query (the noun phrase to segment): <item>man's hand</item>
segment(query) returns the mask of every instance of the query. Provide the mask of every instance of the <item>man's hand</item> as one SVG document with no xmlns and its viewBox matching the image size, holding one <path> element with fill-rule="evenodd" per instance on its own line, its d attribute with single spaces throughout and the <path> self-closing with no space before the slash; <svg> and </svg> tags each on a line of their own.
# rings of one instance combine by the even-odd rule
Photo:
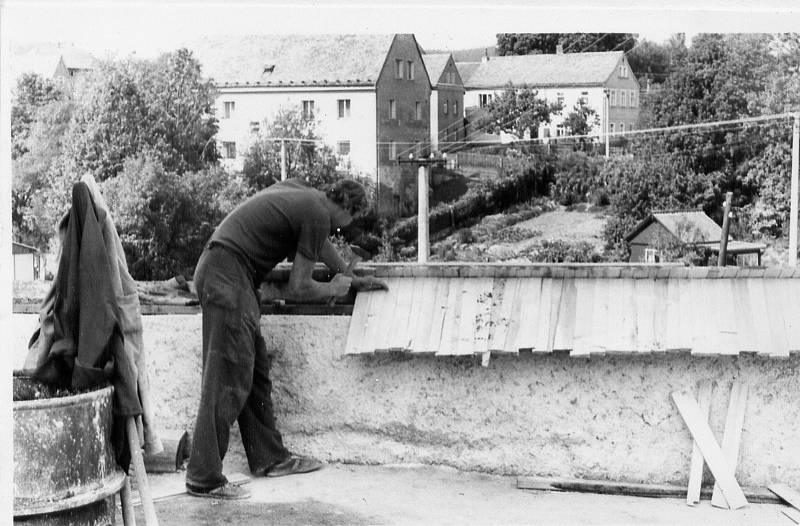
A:
<svg viewBox="0 0 800 526">
<path fill-rule="evenodd" d="M 351 277 L 344 274 L 337 274 L 331 279 L 330 284 L 332 291 L 334 297 L 344 296 L 348 294 L 352 283 L 356 280 Z"/>
<path fill-rule="evenodd" d="M 388 285 L 383 281 L 373 277 L 365 276 L 363 277 L 354 277 L 352 280 L 352 288 L 358 292 L 376 290 L 388 290 Z"/>
</svg>

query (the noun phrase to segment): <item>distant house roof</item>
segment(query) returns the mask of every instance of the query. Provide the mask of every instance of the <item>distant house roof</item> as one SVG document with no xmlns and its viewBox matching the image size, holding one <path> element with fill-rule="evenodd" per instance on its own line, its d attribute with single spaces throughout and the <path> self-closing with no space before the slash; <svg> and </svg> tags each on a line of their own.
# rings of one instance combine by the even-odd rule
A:
<svg viewBox="0 0 800 526">
<path fill-rule="evenodd" d="M 713 250 L 717 249 L 722 237 L 722 228 L 701 210 L 676 210 L 672 211 L 656 212 L 641 222 L 629 233 L 625 237 L 626 241 L 631 242 L 652 223 L 656 222 L 662 225 L 667 231 L 678 239 L 684 240 L 686 235 L 692 236 L 689 242 L 696 244 L 717 245 L 709 247 Z M 727 247 L 728 252 L 732 253 L 741 252 L 753 252 L 762 250 L 766 247 L 761 244 L 729 240 Z M 690 231 L 686 231 L 687 227 Z"/>
<path fill-rule="evenodd" d="M 72 70 L 90 70 L 94 68 L 96 60 L 94 56 L 87 52 L 79 49 L 70 49 L 61 54 L 61 60 L 63 61 L 66 68 Z"/>
<path fill-rule="evenodd" d="M 347 35 L 317 34 L 313 35 L 257 35 L 237 37 L 210 37 L 189 46 L 202 65 L 202 74 L 213 79 L 218 86 L 248 85 L 265 86 L 338 86 L 373 85 L 377 82 L 395 35 Z"/>
<path fill-rule="evenodd" d="M 435 86 L 439 81 L 451 56 L 449 53 L 438 53 L 436 54 L 423 54 L 422 56 L 424 64 L 433 85 Z"/>
<path fill-rule="evenodd" d="M 580 86 L 599 85 L 606 82 L 624 55 L 623 51 L 607 52 L 549 54 L 519 55 L 491 57 L 487 62 L 456 63 L 466 88 L 499 88 L 511 83 L 517 86 L 525 85 L 534 87 L 563 85 Z"/>
</svg>

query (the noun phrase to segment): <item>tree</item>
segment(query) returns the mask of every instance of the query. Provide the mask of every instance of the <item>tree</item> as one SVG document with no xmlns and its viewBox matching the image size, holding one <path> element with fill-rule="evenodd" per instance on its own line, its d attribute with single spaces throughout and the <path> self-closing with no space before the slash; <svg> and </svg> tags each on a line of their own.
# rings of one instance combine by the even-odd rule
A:
<svg viewBox="0 0 800 526">
<path fill-rule="evenodd" d="M 590 107 L 583 99 L 579 99 L 572 111 L 565 118 L 563 123 L 564 127 L 568 130 L 570 135 L 588 135 L 591 131 L 593 127 L 599 125 L 600 121 L 596 111 Z"/>
<path fill-rule="evenodd" d="M 628 33 L 498 33 L 497 38 L 497 51 L 500 56 L 508 55 L 547 54 L 557 53 L 557 44 L 561 44 L 564 53 L 607 51 L 617 50 L 626 51 L 636 46 L 636 35 Z"/>
<path fill-rule="evenodd" d="M 12 101 L 11 116 L 12 159 L 17 159 L 28 151 L 26 143 L 33 125 L 41 109 L 50 103 L 62 99 L 64 94 L 57 84 L 51 80 L 34 73 L 25 73 L 18 79 Z"/>
<path fill-rule="evenodd" d="M 631 70 L 642 85 L 646 86 L 648 82 L 660 84 L 665 81 L 675 66 L 686 54 L 685 37 L 681 34 L 676 34 L 666 43 L 660 44 L 645 40 L 640 41 L 636 46 L 626 53 Z"/>
<path fill-rule="evenodd" d="M 167 279 L 178 273 L 190 273 L 215 227 L 246 195 L 247 190 L 242 180 L 229 174 L 218 165 L 196 172 L 179 173 L 165 170 L 159 159 L 144 154 L 126 159 L 123 169 L 117 176 L 101 184 L 121 239 L 133 278 L 144 280 Z"/>
<path fill-rule="evenodd" d="M 164 54 L 154 61 L 128 59 L 124 61 L 101 63 L 82 92 L 81 104 L 76 116 L 70 154 L 80 168 L 91 172 L 99 180 L 105 180 L 119 173 L 128 157 L 146 154 L 159 160 L 166 170 L 181 173 L 188 170 L 199 170 L 215 162 L 218 158 L 213 139 L 218 127 L 213 112 L 215 93 L 212 81 L 203 78 L 197 61 L 187 49 Z"/>
<path fill-rule="evenodd" d="M 338 161 L 332 150 L 327 146 L 320 143 L 316 121 L 304 117 L 299 107 L 286 107 L 279 109 L 271 121 L 265 120 L 265 130 L 251 145 L 244 157 L 243 176 L 248 185 L 256 191 L 267 187 L 281 179 L 281 143 L 280 138 L 288 139 L 285 143 L 287 177 L 294 177 L 304 179 L 316 188 L 340 178 L 336 171 Z"/>
<path fill-rule="evenodd" d="M 544 99 L 538 97 L 538 91 L 525 86 L 516 87 L 509 83 L 503 93 L 492 100 L 484 109 L 484 113 L 477 121 L 477 127 L 496 133 L 501 131 L 523 137 L 526 130 L 530 131 L 532 135 L 536 133 L 540 125 L 549 123 L 551 119 L 551 114 L 560 112 L 563 106 L 558 103 L 551 103 Z"/>
</svg>

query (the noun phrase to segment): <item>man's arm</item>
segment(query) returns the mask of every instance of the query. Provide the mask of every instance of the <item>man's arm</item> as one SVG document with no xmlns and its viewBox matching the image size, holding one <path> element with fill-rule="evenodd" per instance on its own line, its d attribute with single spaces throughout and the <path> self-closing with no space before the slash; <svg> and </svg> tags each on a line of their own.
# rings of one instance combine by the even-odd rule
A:
<svg viewBox="0 0 800 526">
<path fill-rule="evenodd" d="M 347 265 L 328 238 L 326 240 L 320 255 L 321 259 L 331 271 L 337 274 L 345 272 Z M 351 275 L 353 288 L 357 291 L 378 290 L 388 290 L 388 285 L 383 281 L 373 277 L 368 276 L 360 277 Z"/>
<path fill-rule="evenodd" d="M 306 257 L 298 251 L 295 255 L 287 286 L 285 290 L 286 299 L 296 302 L 313 302 L 347 295 L 353 278 L 340 273 L 335 275 L 329 283 L 318 282 L 313 279 L 313 272 L 316 262 Z"/>
</svg>

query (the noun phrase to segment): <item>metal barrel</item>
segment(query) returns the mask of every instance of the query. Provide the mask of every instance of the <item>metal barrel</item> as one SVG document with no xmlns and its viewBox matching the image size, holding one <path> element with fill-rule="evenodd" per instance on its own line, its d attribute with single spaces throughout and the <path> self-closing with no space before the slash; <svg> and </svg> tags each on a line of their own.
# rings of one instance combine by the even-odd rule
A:
<svg viewBox="0 0 800 526">
<path fill-rule="evenodd" d="M 14 523 L 35 524 L 75 524 L 98 525 L 114 523 L 114 495 L 121 489 L 125 476 L 116 464 L 111 443 L 113 387 L 107 386 L 94 391 L 62 397 L 13 402 L 14 488 Z M 14 376 L 14 382 L 31 381 L 25 376 Z"/>
</svg>

